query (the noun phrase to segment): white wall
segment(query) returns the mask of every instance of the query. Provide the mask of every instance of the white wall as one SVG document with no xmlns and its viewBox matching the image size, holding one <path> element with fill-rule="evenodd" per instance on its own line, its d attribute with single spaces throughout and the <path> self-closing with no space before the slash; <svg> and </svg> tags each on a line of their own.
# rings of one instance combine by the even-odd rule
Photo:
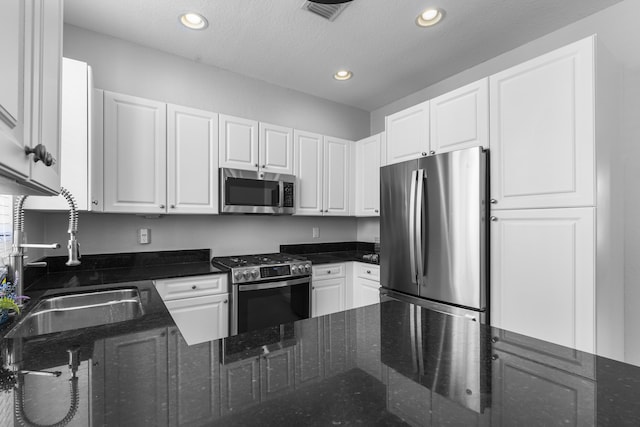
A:
<svg viewBox="0 0 640 427">
<path fill-rule="evenodd" d="M 600 12 L 499 56 L 491 59 L 441 81 L 371 112 L 371 135 L 384 130 L 384 118 L 388 115 L 408 107 L 432 98 L 540 55 L 557 48 L 591 35 L 597 33 L 600 40 L 622 64 L 632 69 L 640 69 L 640 27 L 637 23 L 637 18 L 640 14 L 640 1 L 634 0 L 626 0 Z"/>
<path fill-rule="evenodd" d="M 380 237 L 380 233 L 379 218 L 357 218 L 357 240 L 364 242 L 374 242 L 374 239 Z"/>
<path fill-rule="evenodd" d="M 148 219 L 138 215 L 81 213 L 79 218 L 78 237 L 82 254 L 113 253 L 210 248 L 215 256 L 278 252 L 280 244 L 352 241 L 356 239 L 356 218 L 295 217 L 290 216 L 204 215 L 169 215 L 153 219 Z M 64 213 L 41 213 L 27 212 L 28 226 L 43 221 L 45 231 L 44 240 L 48 242 L 56 242 L 61 243 L 62 249 L 47 251 L 47 255 L 66 255 L 68 216 Z M 151 228 L 151 243 L 146 245 L 137 244 L 137 232 L 138 228 Z M 320 239 L 312 239 L 312 227 L 320 227 Z"/>
<path fill-rule="evenodd" d="M 228 114 L 354 140 L 369 136 L 369 112 L 305 94 L 163 52 L 69 25 L 65 25 L 63 53 L 65 57 L 84 61 L 93 67 L 95 87 L 201 109 Z"/>
</svg>

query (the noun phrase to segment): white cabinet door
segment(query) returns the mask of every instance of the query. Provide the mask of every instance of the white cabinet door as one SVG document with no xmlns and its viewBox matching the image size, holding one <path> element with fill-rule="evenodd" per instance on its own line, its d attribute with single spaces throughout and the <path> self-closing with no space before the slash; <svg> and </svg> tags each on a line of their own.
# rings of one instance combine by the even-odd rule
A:
<svg viewBox="0 0 640 427">
<path fill-rule="evenodd" d="M 24 148 L 25 144 L 25 110 L 24 106 L 25 86 L 24 59 L 23 61 L 25 34 L 25 11 L 26 3 L 22 0 L 5 0 L 0 3 L 0 40 L 2 40 L 2 61 L 0 61 L 0 151 L 2 155 L 0 159 L 0 173 L 15 177 L 25 178 L 28 176 L 30 159 L 25 156 Z"/>
<path fill-rule="evenodd" d="M 322 215 L 323 205 L 323 157 L 324 153 L 323 148 L 323 136 L 318 134 L 295 130 L 294 133 L 294 168 L 297 179 L 296 186 L 296 215 Z"/>
<path fill-rule="evenodd" d="M 148 213 L 164 213 L 166 209 L 166 104 L 141 98 L 104 91 L 104 211 L 109 212 Z"/>
<path fill-rule="evenodd" d="M 67 189 L 75 198 L 78 210 L 83 211 L 92 210 L 89 169 L 90 146 L 89 135 L 91 125 L 89 114 L 92 93 L 91 68 L 84 62 L 63 58 L 61 120 L 61 185 Z M 69 206 L 64 197 L 29 197 L 25 203 L 25 209 L 54 210 L 68 210 Z"/>
<path fill-rule="evenodd" d="M 357 142 L 356 151 L 356 190 L 355 194 L 356 198 L 356 216 L 379 216 L 380 202 L 380 163 L 381 141 L 381 133 Z"/>
<path fill-rule="evenodd" d="M 432 151 L 440 153 L 480 146 L 488 149 L 489 143 L 489 120 L 488 77 L 430 100 L 430 146 Z"/>
<path fill-rule="evenodd" d="M 260 123 L 259 128 L 260 132 L 259 137 L 259 152 L 260 170 L 264 172 L 286 174 L 293 174 L 294 169 L 293 162 L 293 155 L 294 151 L 293 146 L 293 130 L 294 129 L 265 123 Z"/>
<path fill-rule="evenodd" d="M 180 106 L 168 105 L 167 110 L 167 184 L 169 213 L 179 213 L 218 214 L 218 114 Z"/>
<path fill-rule="evenodd" d="M 60 188 L 61 146 L 60 136 L 61 108 L 62 37 L 63 5 L 61 0 L 34 0 L 34 23 L 31 36 L 33 45 L 32 69 L 31 82 L 31 131 L 30 142 L 32 148 L 41 143 L 56 161 L 48 167 L 44 162 L 31 162 L 30 180 L 33 185 L 58 193 Z"/>
<path fill-rule="evenodd" d="M 168 310 L 179 329 L 186 342 L 191 345 L 205 342 L 226 337 L 229 335 L 228 314 L 228 294 L 214 295 L 165 301 Z"/>
<path fill-rule="evenodd" d="M 329 216 L 348 216 L 349 214 L 351 176 L 350 159 L 351 141 L 332 137 L 324 137 L 324 148 L 323 205 L 324 215 Z"/>
<path fill-rule="evenodd" d="M 491 198 L 495 199 L 495 209 L 585 206 L 594 205 L 595 180 L 594 135 L 594 54 L 593 37 L 562 48 L 497 74 L 490 77 L 490 100 Z"/>
<path fill-rule="evenodd" d="M 219 119 L 219 166 L 238 169 L 258 171 L 258 123 L 257 121 L 220 114 Z"/>
<path fill-rule="evenodd" d="M 429 100 L 386 117 L 386 134 L 387 138 L 386 147 L 386 164 L 393 164 L 427 155 L 429 151 Z"/>
<path fill-rule="evenodd" d="M 342 277 L 340 278 L 321 280 L 314 280 L 312 284 L 313 289 L 312 294 L 312 317 L 316 317 L 345 310 L 346 306 L 346 279 Z"/>
<path fill-rule="evenodd" d="M 380 303 L 380 298 L 379 293 L 380 283 L 376 281 L 359 277 L 356 277 L 353 282 L 354 302 L 353 307 L 349 308 L 355 308 Z"/>
<path fill-rule="evenodd" d="M 595 351 L 595 208 L 571 208 L 565 209 L 510 210 L 493 212 L 491 227 L 491 324 L 497 327 L 588 352 Z"/>
</svg>

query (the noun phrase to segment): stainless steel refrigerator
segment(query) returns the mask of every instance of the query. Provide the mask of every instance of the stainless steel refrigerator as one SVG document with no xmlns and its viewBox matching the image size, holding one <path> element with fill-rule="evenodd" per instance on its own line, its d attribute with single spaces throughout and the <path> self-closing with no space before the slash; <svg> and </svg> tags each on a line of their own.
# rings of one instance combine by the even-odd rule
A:
<svg viewBox="0 0 640 427">
<path fill-rule="evenodd" d="M 488 155 L 486 151 L 477 147 L 417 159 L 381 168 L 381 246 L 380 250 L 382 298 L 402 299 L 436 310 L 488 324 L 487 207 L 486 191 L 487 187 Z"/>
</svg>

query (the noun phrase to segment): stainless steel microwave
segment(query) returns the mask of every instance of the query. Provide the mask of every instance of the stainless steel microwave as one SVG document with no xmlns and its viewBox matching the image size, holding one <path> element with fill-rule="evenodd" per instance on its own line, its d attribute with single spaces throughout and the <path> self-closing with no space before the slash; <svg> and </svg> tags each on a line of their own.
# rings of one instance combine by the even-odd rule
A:
<svg viewBox="0 0 640 427">
<path fill-rule="evenodd" d="M 220 168 L 220 213 L 224 214 L 239 213 L 269 214 L 278 215 L 289 215 L 295 213 L 295 176 L 286 174 L 278 174 L 226 168 Z"/>
</svg>

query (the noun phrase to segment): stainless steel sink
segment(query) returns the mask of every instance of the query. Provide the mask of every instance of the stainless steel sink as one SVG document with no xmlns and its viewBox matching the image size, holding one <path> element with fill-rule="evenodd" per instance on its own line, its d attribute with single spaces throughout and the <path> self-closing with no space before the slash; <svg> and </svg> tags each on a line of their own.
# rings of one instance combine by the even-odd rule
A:
<svg viewBox="0 0 640 427">
<path fill-rule="evenodd" d="M 143 310 L 138 290 L 134 288 L 124 288 L 49 297 L 41 300 L 6 336 L 6 338 L 29 337 L 89 327 L 116 323 L 134 319 L 143 315 Z"/>
</svg>

